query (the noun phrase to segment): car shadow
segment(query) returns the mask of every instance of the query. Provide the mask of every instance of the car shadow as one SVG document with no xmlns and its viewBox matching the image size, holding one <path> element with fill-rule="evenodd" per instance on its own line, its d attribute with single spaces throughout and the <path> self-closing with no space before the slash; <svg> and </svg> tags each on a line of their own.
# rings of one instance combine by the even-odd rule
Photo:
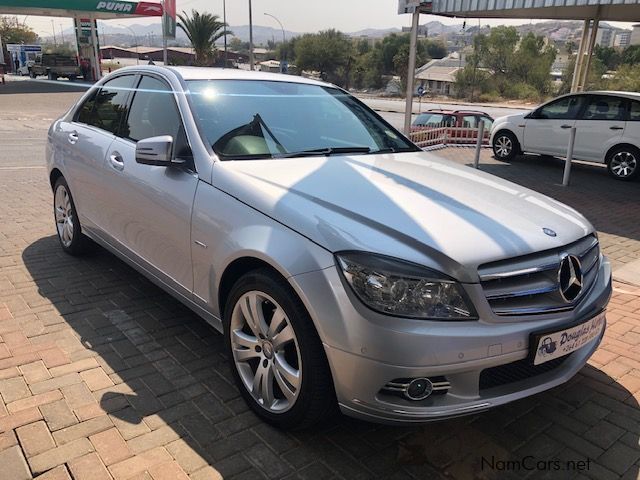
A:
<svg viewBox="0 0 640 480">
<path fill-rule="evenodd" d="M 0 95 L 7 94 L 58 93 L 83 92 L 89 89 L 93 85 L 84 82 L 56 81 L 23 79 L 25 80 L 9 80 L 4 85 L 0 83 Z"/>
<path fill-rule="evenodd" d="M 582 473 L 595 478 L 607 478 L 604 474 L 637 478 L 638 463 L 627 464 L 637 450 L 640 432 L 640 409 L 630 393 L 602 371 L 588 365 L 568 383 L 548 392 L 477 415 L 418 426 L 390 427 L 367 423 L 339 416 L 309 431 L 281 432 L 260 421 L 246 406 L 233 382 L 221 335 L 176 300 L 102 248 L 80 259 L 63 254 L 54 235 L 37 240 L 25 248 L 21 257 L 41 296 L 51 301 L 62 320 L 52 321 L 50 331 L 67 331 L 79 340 L 89 356 L 94 356 L 115 385 L 94 392 L 96 400 L 131 446 L 141 449 L 163 444 L 189 474 L 211 467 L 225 478 L 380 478 L 409 479 L 438 478 L 522 478 L 525 474 L 535 478 L 570 478 Z M 588 462 L 589 470 L 567 472 L 540 467 L 557 462 Z M 146 444 L 137 440 L 147 433 L 163 429 Z M 530 462 L 517 471 L 506 468 L 535 460 L 532 471 Z"/>
</svg>

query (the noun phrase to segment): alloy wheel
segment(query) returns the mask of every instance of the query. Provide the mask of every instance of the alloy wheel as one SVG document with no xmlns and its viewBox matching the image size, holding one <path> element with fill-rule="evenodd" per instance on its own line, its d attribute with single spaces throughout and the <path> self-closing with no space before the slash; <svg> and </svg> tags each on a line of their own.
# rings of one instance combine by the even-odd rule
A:
<svg viewBox="0 0 640 480">
<path fill-rule="evenodd" d="M 499 157 L 503 158 L 509 156 L 513 148 L 513 142 L 509 137 L 505 136 L 500 136 L 495 142 L 495 152 Z"/>
<path fill-rule="evenodd" d="M 638 161 L 632 153 L 628 151 L 619 151 L 611 158 L 610 169 L 614 175 L 623 178 L 627 178 L 634 174 L 638 165 Z"/>
<path fill-rule="evenodd" d="M 70 197 L 65 185 L 61 185 L 56 190 L 54 203 L 57 231 L 58 235 L 64 247 L 69 247 L 73 240 L 74 225 L 73 222 L 73 211 Z"/>
<path fill-rule="evenodd" d="M 299 345 L 294 330 L 284 309 L 271 296 L 259 291 L 249 291 L 240 297 L 233 309 L 230 326 L 231 345 L 234 363 L 244 386 L 258 404 L 270 413 L 282 413 L 292 408 L 298 398 L 302 383 L 302 365 Z"/>
</svg>

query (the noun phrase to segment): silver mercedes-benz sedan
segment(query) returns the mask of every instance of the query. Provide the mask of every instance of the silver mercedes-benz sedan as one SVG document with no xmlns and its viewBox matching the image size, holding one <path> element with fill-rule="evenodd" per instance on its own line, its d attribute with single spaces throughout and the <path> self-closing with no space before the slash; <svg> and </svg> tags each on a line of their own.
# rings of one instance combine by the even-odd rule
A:
<svg viewBox="0 0 640 480">
<path fill-rule="evenodd" d="M 263 419 L 282 428 L 301 428 L 320 421 L 339 407 L 344 413 L 372 421 L 410 423 L 474 413 L 549 389 L 570 379 L 596 350 L 605 329 L 605 309 L 611 293 L 611 265 L 600 253 L 596 231 L 578 212 L 536 192 L 421 151 L 363 103 L 333 85 L 298 77 L 224 69 L 146 67 L 122 68 L 99 82 L 67 113 L 52 124 L 48 136 L 47 159 L 53 192 L 55 222 L 62 249 L 73 256 L 82 253 L 93 240 L 136 268 L 223 333 L 235 381 L 247 404 Z"/>
</svg>

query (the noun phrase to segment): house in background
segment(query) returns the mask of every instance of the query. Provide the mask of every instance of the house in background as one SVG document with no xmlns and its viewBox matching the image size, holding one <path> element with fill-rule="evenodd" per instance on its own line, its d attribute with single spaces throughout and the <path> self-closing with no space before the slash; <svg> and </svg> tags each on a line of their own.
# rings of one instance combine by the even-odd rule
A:
<svg viewBox="0 0 640 480">
<path fill-rule="evenodd" d="M 464 53 L 459 52 L 455 52 L 441 59 L 434 59 L 417 69 L 415 77 L 417 87 L 422 86 L 427 94 L 436 95 L 450 96 L 455 94 L 455 87 L 456 73 L 466 65 L 465 57 Z"/>
</svg>

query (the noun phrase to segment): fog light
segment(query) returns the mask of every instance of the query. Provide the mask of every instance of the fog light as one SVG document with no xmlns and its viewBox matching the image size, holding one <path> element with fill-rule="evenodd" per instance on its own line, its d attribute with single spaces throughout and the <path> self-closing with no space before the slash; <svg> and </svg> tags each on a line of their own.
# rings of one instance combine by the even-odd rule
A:
<svg viewBox="0 0 640 480">
<path fill-rule="evenodd" d="M 418 378 L 411 381 L 408 386 L 405 392 L 406 397 L 412 400 L 422 400 L 428 397 L 432 393 L 433 389 L 433 385 L 431 381 L 427 378 Z"/>
</svg>

